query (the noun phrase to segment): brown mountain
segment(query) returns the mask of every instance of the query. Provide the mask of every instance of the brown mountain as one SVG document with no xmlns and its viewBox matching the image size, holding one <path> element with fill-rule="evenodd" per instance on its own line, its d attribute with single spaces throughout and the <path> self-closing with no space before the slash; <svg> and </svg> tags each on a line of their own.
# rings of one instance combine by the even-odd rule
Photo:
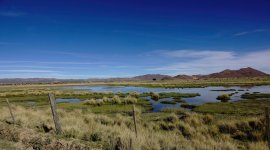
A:
<svg viewBox="0 0 270 150">
<path fill-rule="evenodd" d="M 186 80 L 193 79 L 193 76 L 183 75 L 179 75 L 172 77 L 175 79 L 179 79 Z"/>
<path fill-rule="evenodd" d="M 232 78 L 249 77 L 256 77 L 269 76 L 269 75 L 265 73 L 258 70 L 254 69 L 250 67 L 246 67 L 248 68 L 242 68 L 238 70 L 231 70 L 227 69 L 223 71 L 217 73 L 213 73 L 208 75 L 203 76 L 203 78 Z"/>
<path fill-rule="evenodd" d="M 160 80 L 164 78 L 169 78 L 172 76 L 157 74 L 145 74 L 147 75 L 136 76 L 131 79 L 140 80 Z"/>
</svg>

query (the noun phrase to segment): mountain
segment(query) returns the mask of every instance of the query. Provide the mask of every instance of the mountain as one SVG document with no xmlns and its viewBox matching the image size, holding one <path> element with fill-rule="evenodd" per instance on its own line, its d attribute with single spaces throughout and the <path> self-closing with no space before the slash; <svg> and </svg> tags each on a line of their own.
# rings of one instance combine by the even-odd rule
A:
<svg viewBox="0 0 270 150">
<path fill-rule="evenodd" d="M 258 70 L 254 69 L 250 67 L 246 67 L 248 68 L 242 68 L 238 70 L 231 70 L 227 69 L 223 71 L 217 73 L 213 73 L 208 75 L 203 76 L 203 78 L 232 78 L 249 77 L 256 77 L 269 76 L 269 74 L 267 74 Z"/>
<path fill-rule="evenodd" d="M 105 78 L 77 79 L 66 79 L 46 78 L 25 78 L 27 79 L 21 78 L 12 78 L 0 79 L 0 85 L 19 84 L 49 84 L 70 83 L 77 83 L 98 82 L 113 82 L 134 81 L 145 81 L 166 80 L 194 80 L 199 79 L 220 78 L 231 78 L 252 77 L 259 77 L 270 76 L 270 75 L 250 67 L 246 67 L 248 68 L 242 68 L 238 70 L 231 70 L 227 69 L 223 71 L 217 73 L 213 73 L 208 75 L 191 75 L 193 76 L 185 75 L 181 75 L 173 76 L 158 74 L 149 74 L 132 77 L 120 78 Z"/>
<path fill-rule="evenodd" d="M 193 76 L 183 75 L 179 75 L 172 77 L 175 79 L 179 79 L 186 80 L 193 79 Z"/>
<path fill-rule="evenodd" d="M 164 78 L 169 78 L 172 76 L 157 74 L 145 74 L 147 75 L 136 76 L 131 79 L 138 80 L 160 80 Z"/>
</svg>

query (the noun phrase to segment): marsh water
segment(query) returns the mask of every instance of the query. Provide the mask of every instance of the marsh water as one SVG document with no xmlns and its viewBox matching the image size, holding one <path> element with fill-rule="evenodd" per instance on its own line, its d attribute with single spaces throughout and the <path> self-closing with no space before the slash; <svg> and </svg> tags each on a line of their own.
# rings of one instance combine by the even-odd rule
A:
<svg viewBox="0 0 270 150">
<path fill-rule="evenodd" d="M 220 101 L 216 100 L 217 96 L 221 95 L 222 94 L 227 94 L 236 93 L 231 96 L 231 101 L 236 101 L 241 99 L 241 95 L 248 92 L 249 93 L 259 92 L 262 93 L 270 93 L 270 85 L 260 86 L 230 86 L 226 87 L 220 86 L 212 86 L 201 88 L 152 88 L 146 87 L 124 86 L 109 86 L 104 85 L 100 86 L 75 86 L 63 87 L 69 89 L 85 91 L 98 92 L 111 92 L 115 93 L 120 92 L 125 93 L 132 92 L 136 92 L 140 93 L 149 92 L 159 93 L 164 92 L 190 93 L 198 93 L 201 95 L 200 96 L 189 98 L 181 98 L 184 100 L 189 104 L 194 104 L 198 105 L 209 102 L 218 102 Z M 155 111 L 159 111 L 164 108 L 167 107 L 179 107 L 180 103 L 174 104 L 163 104 L 159 102 L 162 100 L 166 100 L 162 99 L 156 102 L 157 101 L 152 101 L 150 97 L 146 97 L 146 99 L 150 100 L 153 106 L 154 110 Z M 167 101 L 168 100 L 172 100 L 172 98 L 166 98 Z"/>
</svg>

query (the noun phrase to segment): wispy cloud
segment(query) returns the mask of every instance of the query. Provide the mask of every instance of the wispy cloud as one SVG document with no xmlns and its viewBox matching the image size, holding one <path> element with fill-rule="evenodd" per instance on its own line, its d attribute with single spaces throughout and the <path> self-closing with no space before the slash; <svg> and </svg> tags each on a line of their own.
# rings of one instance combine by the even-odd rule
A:
<svg viewBox="0 0 270 150">
<path fill-rule="evenodd" d="M 18 17 L 26 15 L 26 13 L 22 12 L 14 12 L 10 11 L 6 11 L 4 12 L 0 12 L 0 16 L 9 17 Z"/>
<path fill-rule="evenodd" d="M 160 55 L 168 57 L 183 58 L 203 58 L 205 57 L 213 59 L 224 59 L 233 58 L 235 54 L 233 53 L 235 52 L 225 51 L 221 51 L 205 50 L 199 51 L 201 50 L 177 50 L 173 51 L 159 51 Z"/>
<path fill-rule="evenodd" d="M 10 64 L 25 63 L 30 63 L 45 64 L 53 64 L 68 65 L 91 65 L 102 64 L 104 63 L 94 62 L 80 62 L 64 61 L 58 61 L 60 62 L 52 61 L 26 61 L 28 60 L 24 61 L 20 61 L 14 60 L 15 61 L 8 60 L 10 61 L 0 61 L 0 63 Z"/>
<path fill-rule="evenodd" d="M 13 72 L 28 73 L 56 73 L 60 71 L 46 70 L 0 70 L 0 72 L 6 72 L 4 73 L 9 72 Z"/>
<path fill-rule="evenodd" d="M 266 50 L 258 51 L 241 54 L 229 51 L 222 51 L 196 50 L 198 51 L 193 50 L 189 51 L 185 50 L 181 50 L 168 52 L 163 56 L 178 57 L 178 63 L 174 63 L 164 66 L 153 68 L 149 70 L 162 71 L 167 71 L 173 74 L 205 74 L 220 71 L 224 69 L 237 69 L 248 66 L 263 70 L 270 73 L 270 58 L 269 60 L 270 53 L 270 49 Z"/>
<path fill-rule="evenodd" d="M 77 67 L 72 67 L 68 66 L 70 67 L 64 66 L 35 66 L 31 65 L 33 66 L 29 65 L 0 65 L 0 68 L 30 68 L 45 69 L 71 69 L 78 70 L 82 69 L 81 70 L 85 69 L 89 69 L 89 67 L 81 67 L 75 66 Z"/>
<path fill-rule="evenodd" d="M 268 30 L 262 29 L 256 29 L 254 30 L 248 31 L 244 31 L 233 34 L 235 36 L 241 36 L 253 33 L 264 32 Z"/>
</svg>

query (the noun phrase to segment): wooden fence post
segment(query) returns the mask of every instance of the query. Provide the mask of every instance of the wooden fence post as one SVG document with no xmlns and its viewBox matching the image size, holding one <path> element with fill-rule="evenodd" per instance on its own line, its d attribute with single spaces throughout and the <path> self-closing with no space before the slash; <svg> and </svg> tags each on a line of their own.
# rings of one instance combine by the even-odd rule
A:
<svg viewBox="0 0 270 150">
<path fill-rule="evenodd" d="M 270 130 L 269 123 L 269 107 L 265 107 L 265 122 L 266 124 L 265 125 L 266 129 L 265 127 L 266 131 L 265 130 L 267 138 L 268 144 L 268 149 L 270 150 L 270 135 L 269 128 Z"/>
<path fill-rule="evenodd" d="M 56 109 L 56 105 L 55 98 L 54 94 L 49 93 L 51 94 L 48 95 L 51 108 L 54 122 L 56 130 L 56 134 L 60 134 L 62 133 L 62 129 L 60 124 L 58 115 Z"/>
<path fill-rule="evenodd" d="M 11 116 L 13 121 L 13 124 L 15 124 L 15 120 L 14 116 L 12 112 L 11 106 L 7 97 L 6 100 L 9 110 Z"/>
<path fill-rule="evenodd" d="M 135 130 L 136 136 L 137 138 L 137 131 L 136 118 L 135 105 L 134 103 L 133 106 L 133 118 Z"/>
</svg>

